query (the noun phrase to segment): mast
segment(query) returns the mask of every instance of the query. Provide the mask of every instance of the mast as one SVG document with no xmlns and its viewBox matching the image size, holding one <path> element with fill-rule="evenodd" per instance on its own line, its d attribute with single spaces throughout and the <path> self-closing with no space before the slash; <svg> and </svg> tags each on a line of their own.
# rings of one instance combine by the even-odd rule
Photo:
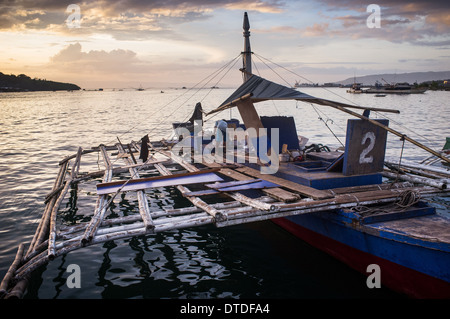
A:
<svg viewBox="0 0 450 319">
<path fill-rule="evenodd" d="M 244 14 L 243 28 L 244 30 L 243 34 L 244 38 L 244 51 L 242 52 L 243 62 L 243 67 L 241 70 L 243 73 L 243 78 L 245 83 L 250 77 L 252 73 L 251 49 L 250 42 L 250 26 L 247 13 L 246 11 Z"/>
</svg>

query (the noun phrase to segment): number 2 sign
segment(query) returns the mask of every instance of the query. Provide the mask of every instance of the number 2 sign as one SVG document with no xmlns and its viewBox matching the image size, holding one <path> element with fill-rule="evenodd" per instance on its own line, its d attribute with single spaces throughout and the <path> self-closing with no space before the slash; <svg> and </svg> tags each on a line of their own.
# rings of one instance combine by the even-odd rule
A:
<svg viewBox="0 0 450 319">
<path fill-rule="evenodd" d="M 346 140 L 346 146 L 343 167 L 343 175 L 353 175 L 368 174 L 380 172 L 383 170 L 387 135 L 387 131 L 384 129 L 374 124 L 364 120 L 348 120 Z M 388 126 L 389 120 L 376 120 L 386 126 Z"/>
</svg>

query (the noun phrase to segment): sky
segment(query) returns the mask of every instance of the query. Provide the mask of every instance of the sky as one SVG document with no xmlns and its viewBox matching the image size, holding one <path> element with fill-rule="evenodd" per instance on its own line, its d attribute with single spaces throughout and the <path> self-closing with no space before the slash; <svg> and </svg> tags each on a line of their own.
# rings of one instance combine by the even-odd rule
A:
<svg viewBox="0 0 450 319">
<path fill-rule="evenodd" d="M 244 12 L 249 14 L 254 67 L 253 72 L 279 82 L 284 81 L 293 85 L 295 81 L 320 83 L 344 80 L 350 77 L 374 74 L 450 70 L 450 1 L 356 0 L 241 0 L 175 0 L 161 1 L 127 0 L 113 1 L 97 0 L 80 2 L 59 0 L 0 0 L 0 72 L 7 74 L 25 74 L 31 77 L 77 84 L 83 88 L 175 87 L 190 86 L 206 78 L 221 87 L 236 87 L 243 81 L 239 69 L 243 63 L 237 58 L 243 49 L 242 25 Z"/>
</svg>

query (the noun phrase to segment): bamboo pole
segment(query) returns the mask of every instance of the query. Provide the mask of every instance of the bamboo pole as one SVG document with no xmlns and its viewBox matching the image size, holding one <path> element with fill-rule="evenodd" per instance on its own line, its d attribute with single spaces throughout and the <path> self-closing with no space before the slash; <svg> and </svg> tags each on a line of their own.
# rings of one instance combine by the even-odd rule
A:
<svg viewBox="0 0 450 319">
<path fill-rule="evenodd" d="M 72 168 L 71 174 L 71 178 L 72 180 L 76 178 L 78 174 L 80 166 L 82 151 L 83 151 L 81 147 L 79 147 L 78 150 L 77 155 Z"/>
<path fill-rule="evenodd" d="M 14 260 L 3 279 L 0 285 L 0 300 L 6 293 L 11 280 L 12 279 L 14 274 L 22 260 L 24 251 L 24 246 L 22 242 L 18 247 L 18 249 Z"/>
<path fill-rule="evenodd" d="M 79 170 L 82 153 L 82 149 L 80 146 L 78 149 L 77 155 L 72 167 L 71 176 L 67 179 L 66 179 L 64 187 L 54 204 L 51 211 L 50 218 L 49 240 L 48 243 L 48 254 L 50 259 L 54 258 L 55 251 L 56 237 L 56 225 L 57 213 L 61 204 L 69 189 L 72 183 L 72 179 L 76 177 Z"/>
<path fill-rule="evenodd" d="M 430 148 L 420 143 L 404 134 L 401 133 L 393 129 L 367 117 L 347 109 L 333 102 L 324 100 L 324 104 L 332 107 L 352 115 L 361 119 L 369 121 L 369 122 L 386 130 L 389 132 L 394 134 L 423 149 L 432 154 L 449 163 L 450 163 L 450 158 L 447 158 L 438 152 L 433 150 Z"/>
<path fill-rule="evenodd" d="M 442 167 L 436 167 L 427 165 L 417 164 L 406 163 L 402 163 L 401 165 L 402 169 L 403 167 L 414 168 L 416 169 L 434 173 L 441 175 L 444 178 L 450 178 L 450 169 Z M 386 162 L 386 164 L 394 166 L 394 167 L 399 165 L 396 163 L 390 162 Z"/>
<path fill-rule="evenodd" d="M 61 203 L 69 189 L 71 185 L 71 181 L 69 178 L 66 182 L 65 186 L 52 209 L 50 216 L 50 226 L 49 235 L 48 250 L 48 254 L 50 258 L 53 258 L 55 253 L 56 233 L 56 225 L 57 213 L 59 209 Z"/>
<path fill-rule="evenodd" d="M 171 217 L 185 215 L 189 215 L 195 213 L 203 212 L 203 210 L 195 206 L 191 207 L 186 207 L 175 209 L 171 209 L 156 211 L 151 211 L 151 216 L 154 221 L 155 222 L 162 218 L 167 217 Z M 60 232 L 57 238 L 62 238 L 63 240 L 75 238 L 76 233 L 84 231 L 88 224 L 89 223 L 81 223 L 74 226 L 65 226 L 60 228 Z M 131 215 L 127 216 L 124 216 L 111 219 L 103 220 L 100 227 L 108 226 L 112 226 L 117 224 L 121 224 L 134 223 L 142 220 L 140 215 Z M 214 204 L 209 205 L 219 210 L 226 210 L 238 207 L 242 207 L 242 203 L 237 201 L 233 201 L 229 202 L 226 202 Z M 40 249 L 35 249 L 38 251 Z"/>
<path fill-rule="evenodd" d="M 447 183 L 446 181 L 438 180 L 433 179 L 424 177 L 414 176 L 403 174 L 398 174 L 385 171 L 382 174 L 382 175 L 389 178 L 396 179 L 396 178 L 414 183 L 422 184 L 438 188 L 439 189 L 445 190 L 447 187 Z"/>
<path fill-rule="evenodd" d="M 150 211 L 147 198 L 146 199 L 145 191 L 143 190 L 139 190 L 136 192 L 138 199 L 139 207 L 139 211 L 146 228 L 151 229 L 155 228 L 154 227 L 153 222 L 150 213 Z M 140 178 L 138 171 L 136 168 L 133 167 L 129 169 L 130 175 L 131 173 L 132 178 Z M 117 146 L 119 151 L 119 154 L 125 154 L 125 151 L 120 142 Z M 123 157 L 123 160 L 127 166 L 132 164 L 129 158 Z"/>
<path fill-rule="evenodd" d="M 83 237 L 81 241 L 82 244 L 85 245 L 94 237 L 97 230 L 106 212 L 107 208 L 107 195 L 99 195 L 97 199 L 95 211 L 88 226 L 87 226 Z M 100 149 L 102 154 L 105 166 L 106 167 L 103 182 L 110 182 L 112 178 L 112 165 L 104 145 L 100 145 Z"/>
<path fill-rule="evenodd" d="M 49 226 L 50 228 L 50 217 L 52 209 L 56 201 L 56 197 L 52 197 L 50 201 L 47 204 L 38 226 L 25 256 L 28 256 L 35 248 L 35 247 L 43 242 L 45 237 L 47 237 Z M 68 162 L 66 161 L 61 165 L 56 179 L 53 186 L 53 190 L 59 189 L 63 182 L 68 166 Z"/>
<path fill-rule="evenodd" d="M 350 208 L 355 206 L 356 204 L 365 206 L 370 205 L 382 204 L 395 202 L 401 193 L 398 189 L 397 194 L 393 192 L 390 194 L 381 194 L 377 196 L 367 197 L 369 196 L 362 196 L 358 197 L 351 194 L 345 195 L 339 195 L 339 201 L 327 200 L 305 201 L 300 203 L 284 204 L 280 204 L 280 210 L 275 212 L 268 212 L 262 215 L 260 210 L 255 209 L 243 211 L 227 212 L 227 220 L 217 222 L 216 227 L 222 227 L 265 220 L 291 216 L 332 210 Z M 438 191 L 434 188 L 429 188 L 420 190 L 421 197 L 429 197 L 434 196 L 437 194 L 442 194 L 442 191 Z M 417 190 L 417 188 L 410 188 L 413 190 Z"/>
</svg>

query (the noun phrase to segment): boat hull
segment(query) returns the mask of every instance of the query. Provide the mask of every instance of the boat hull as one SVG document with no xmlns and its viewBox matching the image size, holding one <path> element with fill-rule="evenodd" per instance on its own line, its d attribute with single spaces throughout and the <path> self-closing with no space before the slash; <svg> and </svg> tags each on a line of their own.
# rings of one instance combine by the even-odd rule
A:
<svg viewBox="0 0 450 319">
<path fill-rule="evenodd" d="M 393 90 L 385 89 L 366 89 L 368 90 L 364 90 L 363 93 L 382 94 L 421 94 L 426 92 L 428 90 L 426 89 L 391 89 Z"/>
<path fill-rule="evenodd" d="M 365 275 L 370 275 L 371 272 L 367 272 L 367 267 L 373 263 L 380 267 L 382 284 L 391 289 L 414 298 L 429 299 L 445 299 L 450 298 L 450 285 L 448 265 L 450 265 L 450 252 L 443 250 L 435 249 L 414 243 L 408 243 L 407 239 L 392 238 L 373 228 L 369 227 L 363 230 L 336 222 L 326 217 L 322 218 L 319 214 L 308 214 L 284 218 L 274 219 L 272 221 L 313 246 L 327 253 Z"/>
</svg>

